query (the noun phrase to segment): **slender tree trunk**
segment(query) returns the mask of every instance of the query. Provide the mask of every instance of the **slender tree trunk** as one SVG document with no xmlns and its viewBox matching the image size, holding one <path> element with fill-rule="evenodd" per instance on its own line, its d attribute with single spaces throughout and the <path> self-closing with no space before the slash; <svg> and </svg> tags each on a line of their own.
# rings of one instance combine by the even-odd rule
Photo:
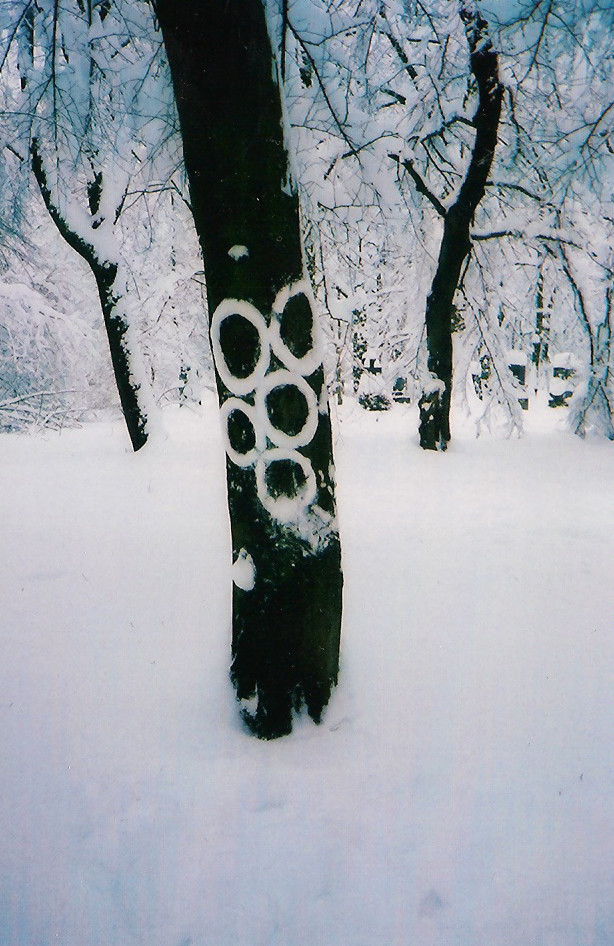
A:
<svg viewBox="0 0 614 946">
<path fill-rule="evenodd" d="M 73 230 L 53 198 L 37 140 L 33 138 L 31 145 L 31 157 L 32 169 L 46 207 L 62 237 L 88 264 L 95 278 L 100 299 L 117 389 L 128 432 L 134 451 L 138 451 L 147 441 L 148 435 L 147 426 L 148 418 L 140 382 L 136 379 L 133 369 L 134 354 L 128 344 L 129 324 L 122 312 L 122 297 L 116 285 L 118 264 L 101 259 L 93 244 L 83 235 Z"/>
<path fill-rule="evenodd" d="M 484 194 L 496 147 L 503 90 L 498 78 L 498 59 L 488 36 L 488 23 L 472 8 L 461 6 L 461 14 L 470 47 L 472 72 L 478 85 L 479 103 L 474 119 L 476 134 L 469 168 L 454 204 L 446 210 L 431 194 L 427 194 L 444 219 L 444 227 L 436 271 L 427 301 L 425 314 L 429 370 L 433 382 L 425 390 L 420 402 L 420 443 L 424 449 L 445 450 L 450 439 L 450 424 L 449 420 L 453 369 L 452 325 L 454 297 L 459 284 L 462 268 L 471 248 L 470 228 L 475 211 Z M 426 188 L 421 180 L 418 188 L 424 193 Z"/>
<path fill-rule="evenodd" d="M 549 338 L 549 308 L 545 305 L 543 272 L 540 271 L 537 278 L 536 301 L 535 338 L 533 345 L 532 360 L 534 367 L 535 389 L 536 394 L 540 384 L 540 380 L 543 373 L 544 367 L 548 360 Z"/>
<path fill-rule="evenodd" d="M 157 0 L 156 9 L 171 69 L 181 127 L 193 215 L 203 254 L 214 356 L 226 443 L 228 496 L 234 561 L 232 663 L 231 674 L 239 700 L 257 699 L 243 711 L 247 724 L 259 737 L 272 738 L 291 731 L 293 710 L 303 705 L 317 723 L 337 678 L 342 586 L 339 539 L 336 525 L 330 422 L 312 298 L 303 266 L 297 196 L 290 179 L 284 142 L 280 99 L 262 0 L 225 0 L 221 2 Z"/>
<path fill-rule="evenodd" d="M 148 415 L 143 402 L 141 384 L 135 379 L 132 368 L 134 355 L 129 344 L 130 326 L 121 311 L 123 298 L 116 288 L 117 266 L 102 266 L 94 262 L 90 263 L 97 285 L 117 389 L 124 417 L 133 448 L 136 453 L 148 440 Z"/>
<path fill-rule="evenodd" d="M 457 209 L 458 201 L 446 214 L 436 273 L 427 299 L 425 316 L 428 356 L 428 368 L 433 380 L 431 386 L 423 392 L 420 402 L 420 444 L 424 449 L 445 450 L 450 439 L 450 409 L 453 369 L 452 317 L 454 296 L 459 283 L 462 266 L 470 250 L 469 231 L 469 222 L 462 208 Z"/>
</svg>

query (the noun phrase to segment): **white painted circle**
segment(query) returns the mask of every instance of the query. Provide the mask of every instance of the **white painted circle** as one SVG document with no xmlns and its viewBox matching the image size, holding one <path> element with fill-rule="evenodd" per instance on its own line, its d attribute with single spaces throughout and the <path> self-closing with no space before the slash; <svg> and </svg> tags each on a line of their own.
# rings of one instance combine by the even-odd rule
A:
<svg viewBox="0 0 614 946">
<path fill-rule="evenodd" d="M 265 451 L 257 461 L 255 470 L 257 494 L 262 504 L 272 516 L 282 523 L 288 523 L 298 520 L 307 506 L 314 500 L 317 490 L 316 478 L 310 460 L 293 449 L 273 448 Z M 292 497 L 283 496 L 273 497 L 268 491 L 266 481 L 266 470 L 269 464 L 280 460 L 287 460 L 297 463 L 301 468 L 306 478 L 306 482 L 297 494 Z"/>
<path fill-rule="evenodd" d="M 265 318 L 256 307 L 246 301 L 233 299 L 224 299 L 215 311 L 212 318 L 210 331 L 213 353 L 217 370 L 226 387 L 235 395 L 249 395 L 265 376 L 270 360 L 270 347 L 268 339 L 268 329 Z M 257 330 L 260 347 L 260 355 L 252 373 L 243 379 L 232 374 L 226 362 L 220 343 L 220 330 L 222 322 L 231 315 L 238 315 L 254 326 Z"/>
<path fill-rule="evenodd" d="M 247 467 L 253 464 L 260 456 L 265 446 L 265 439 L 258 425 L 256 411 L 253 406 L 238 398 L 228 398 L 222 405 L 220 411 L 225 450 L 232 462 L 241 467 Z M 246 416 L 252 425 L 255 435 L 255 446 L 243 454 L 235 450 L 231 445 L 228 430 L 228 423 L 230 415 L 236 411 L 240 411 Z"/>
<path fill-rule="evenodd" d="M 316 327 L 315 304 L 309 281 L 301 280 L 293 284 L 282 288 L 277 295 L 273 304 L 270 331 L 271 346 L 275 354 L 287 369 L 298 373 L 304 376 L 309 376 L 319 367 L 322 361 L 322 355 L 316 337 Z M 281 317 L 290 299 L 302 293 L 308 301 L 312 319 L 311 338 L 312 347 L 305 355 L 299 358 L 292 353 L 281 337 Z"/>
<path fill-rule="evenodd" d="M 272 372 L 266 376 L 256 392 L 255 397 L 256 409 L 259 422 L 267 437 L 278 447 L 294 448 L 307 445 L 313 438 L 316 432 L 318 423 L 318 407 L 317 396 L 306 380 L 299 374 L 283 369 Z M 305 398 L 307 405 L 307 416 L 303 428 L 294 435 L 287 434 L 273 425 L 268 415 L 266 404 L 266 399 L 272 390 L 283 386 L 292 386 L 298 388 Z"/>
</svg>

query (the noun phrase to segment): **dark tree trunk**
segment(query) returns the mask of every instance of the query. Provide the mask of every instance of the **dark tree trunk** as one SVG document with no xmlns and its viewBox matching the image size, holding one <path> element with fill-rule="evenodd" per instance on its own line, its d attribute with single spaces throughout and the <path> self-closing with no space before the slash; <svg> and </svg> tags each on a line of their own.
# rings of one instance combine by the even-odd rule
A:
<svg viewBox="0 0 614 946">
<path fill-rule="evenodd" d="M 121 312 L 120 298 L 115 285 L 118 268 L 116 263 L 101 261 L 93 245 L 82 235 L 75 232 L 60 211 L 52 196 L 37 140 L 33 138 L 31 145 L 31 157 L 32 169 L 46 207 L 62 237 L 88 264 L 95 278 L 100 299 L 117 389 L 128 432 L 134 451 L 138 451 L 147 441 L 147 413 L 141 399 L 140 385 L 134 377 L 132 369 L 132 355 L 127 342 L 128 324 Z"/>
<path fill-rule="evenodd" d="M 128 324 L 119 311 L 120 299 L 116 293 L 114 284 L 117 273 L 116 265 L 105 266 L 93 261 L 90 265 L 97 284 L 117 389 L 124 417 L 133 448 L 136 453 L 148 440 L 147 415 L 140 397 L 141 387 L 133 377 L 131 365 L 132 354 L 127 340 Z"/>
<path fill-rule="evenodd" d="M 303 705 L 317 723 L 337 678 L 342 586 L 339 537 L 336 524 L 330 423 L 320 354 L 315 342 L 315 313 L 303 266 L 297 196 L 291 184 L 284 141 L 280 98 L 262 0 L 157 0 L 156 9 L 170 65 L 181 127 L 192 210 L 203 253 L 213 348 L 226 442 L 228 495 L 234 562 L 232 662 L 231 676 L 240 700 L 258 699 L 243 717 L 258 737 L 271 738 L 290 732 L 293 711 Z"/>
<path fill-rule="evenodd" d="M 533 346 L 532 360 L 535 367 L 535 391 L 537 392 L 543 365 L 548 359 L 549 337 L 549 309 L 545 306 L 544 291 L 544 284 L 543 273 L 539 272 L 537 281 L 536 306 L 535 339 Z"/>
<path fill-rule="evenodd" d="M 426 305 L 426 326 L 429 370 L 434 379 L 432 385 L 424 391 L 420 404 L 420 443 L 424 449 L 445 450 L 450 439 L 449 419 L 453 368 L 452 329 L 455 294 L 459 284 L 462 268 L 471 248 L 470 228 L 476 208 L 483 197 L 496 146 L 503 90 L 498 78 L 498 59 L 488 36 L 488 24 L 477 12 L 462 7 L 461 14 L 470 47 L 472 72 L 478 87 L 479 103 L 474 119 L 476 133 L 469 167 L 454 204 L 447 210 L 430 194 L 431 200 L 444 218 L 444 229 L 436 271 Z"/>
<path fill-rule="evenodd" d="M 453 303 L 463 264 L 470 250 L 469 233 L 470 218 L 466 219 L 463 209 L 458 210 L 458 201 L 446 213 L 437 269 L 427 301 L 425 317 L 428 353 L 428 368 L 434 380 L 430 389 L 425 390 L 420 401 L 420 444 L 424 449 L 445 450 L 450 439 L 450 425 L 449 421 L 453 368 L 452 320 L 454 308 Z"/>
</svg>

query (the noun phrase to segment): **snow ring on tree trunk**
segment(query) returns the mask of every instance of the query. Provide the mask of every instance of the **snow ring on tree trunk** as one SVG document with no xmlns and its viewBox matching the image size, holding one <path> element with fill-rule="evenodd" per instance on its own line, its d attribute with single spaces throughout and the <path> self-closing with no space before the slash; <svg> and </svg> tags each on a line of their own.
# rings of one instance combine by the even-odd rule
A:
<svg viewBox="0 0 614 946">
<path fill-rule="evenodd" d="M 318 407 L 317 396 L 306 380 L 299 374 L 283 369 L 269 373 L 258 388 L 255 394 L 255 402 L 257 415 L 266 435 L 277 447 L 294 448 L 307 445 L 313 438 L 316 432 L 318 424 Z M 275 389 L 281 387 L 294 387 L 298 389 L 305 399 L 307 407 L 307 415 L 302 428 L 295 434 L 290 434 L 281 430 L 272 423 L 268 412 L 266 400 L 268 395 Z"/>
<path fill-rule="evenodd" d="M 238 467 L 247 467 L 252 465 L 262 453 L 266 445 L 264 436 L 261 427 L 258 422 L 256 410 L 253 406 L 238 398 L 233 397 L 226 400 L 220 408 L 225 449 L 228 456 Z M 231 445 L 228 425 L 231 414 L 236 411 L 241 412 L 246 416 L 254 431 L 255 446 L 243 454 L 238 451 Z"/>
<path fill-rule="evenodd" d="M 270 330 L 271 345 L 275 354 L 287 369 L 308 377 L 319 367 L 322 361 L 322 354 L 317 343 L 316 330 L 315 305 L 310 285 L 307 279 L 303 279 L 284 287 L 278 293 L 273 303 Z M 303 357 L 298 357 L 292 353 L 281 337 L 281 321 L 288 302 L 297 295 L 303 295 L 307 301 L 311 312 L 311 348 Z"/>
<path fill-rule="evenodd" d="M 268 339 L 268 329 L 266 321 L 261 312 L 249 302 L 230 298 L 222 301 L 215 310 L 211 322 L 211 341 L 216 367 L 223 382 L 232 393 L 240 396 L 250 394 L 265 376 L 270 360 L 270 347 Z M 260 352 L 255 366 L 252 372 L 244 378 L 239 377 L 233 374 L 228 365 L 221 346 L 220 335 L 221 326 L 224 320 L 235 315 L 240 316 L 255 327 L 260 345 Z"/>
<path fill-rule="evenodd" d="M 273 448 L 265 451 L 258 460 L 255 470 L 257 493 L 262 504 L 272 516 L 282 523 L 296 522 L 301 516 L 305 508 L 314 500 L 317 490 L 316 477 L 310 461 L 294 449 Z M 269 491 L 266 480 L 267 467 L 272 463 L 278 461 L 291 461 L 300 466 L 305 477 L 305 482 L 295 496 L 272 496 Z"/>
</svg>

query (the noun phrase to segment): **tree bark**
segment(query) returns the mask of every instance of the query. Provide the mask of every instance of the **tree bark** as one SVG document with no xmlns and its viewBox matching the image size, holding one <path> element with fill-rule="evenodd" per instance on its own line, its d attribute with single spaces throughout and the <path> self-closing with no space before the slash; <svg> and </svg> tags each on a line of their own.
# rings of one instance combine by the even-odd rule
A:
<svg viewBox="0 0 614 946">
<path fill-rule="evenodd" d="M 128 343 L 129 325 L 121 310 L 121 295 L 116 286 L 118 267 L 117 263 L 101 260 L 94 247 L 86 238 L 72 229 L 53 198 L 41 156 L 38 141 L 34 137 L 30 147 L 32 169 L 46 207 L 63 239 L 87 262 L 95 279 L 100 300 L 116 384 L 122 410 L 131 442 L 135 452 L 142 448 L 148 440 L 147 421 L 147 412 L 142 401 L 140 383 L 135 379 L 132 367 L 132 355 Z"/>
<path fill-rule="evenodd" d="M 130 439 L 135 452 L 142 448 L 148 440 L 148 416 L 140 395 L 141 386 L 133 376 L 132 367 L 133 354 L 128 343 L 129 327 L 127 320 L 121 313 L 121 295 L 117 293 L 115 285 L 117 265 L 106 266 L 93 261 L 90 266 L 96 280 L 118 394 Z"/>
<path fill-rule="evenodd" d="M 539 387 L 544 364 L 548 361 L 549 335 L 549 311 L 545 304 L 543 271 L 540 271 L 537 278 L 536 299 L 535 338 L 533 345 L 532 360 L 534 367 L 535 389 L 536 394 Z"/>
<path fill-rule="evenodd" d="M 280 95 L 262 0 L 157 0 L 155 6 L 170 66 L 181 127 L 193 216 L 203 254 L 214 358 L 226 442 L 228 499 L 234 563 L 232 659 L 231 676 L 240 700 L 256 699 L 242 714 L 251 731 L 265 739 L 291 732 L 293 711 L 304 705 L 317 723 L 337 679 L 342 587 L 339 538 L 336 523 L 330 422 L 312 297 L 304 271 L 297 195 L 291 183 L 284 141 Z"/>
<path fill-rule="evenodd" d="M 436 271 L 426 305 L 425 315 L 428 355 L 428 366 L 433 382 L 424 392 L 420 402 L 420 443 L 424 449 L 445 450 L 450 439 L 450 407 L 453 373 L 452 321 L 454 297 L 459 284 L 462 268 L 471 248 L 470 228 L 475 211 L 484 194 L 494 155 L 500 118 L 503 89 L 498 77 L 498 59 L 488 35 L 488 24 L 474 8 L 462 6 L 461 13 L 470 49 L 471 70 L 478 86 L 478 106 L 474 119 L 476 134 L 468 170 L 454 203 L 446 211 L 434 197 L 444 219 L 444 227 Z"/>
</svg>

